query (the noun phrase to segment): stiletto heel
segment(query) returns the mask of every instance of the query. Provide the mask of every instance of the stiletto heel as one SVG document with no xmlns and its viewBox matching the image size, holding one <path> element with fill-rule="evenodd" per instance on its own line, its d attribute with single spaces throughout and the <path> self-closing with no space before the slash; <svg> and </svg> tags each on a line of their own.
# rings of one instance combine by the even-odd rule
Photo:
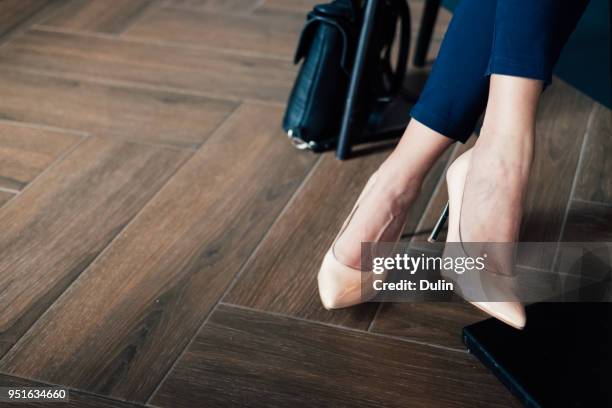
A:
<svg viewBox="0 0 612 408">
<path fill-rule="evenodd" d="M 428 243 L 435 243 L 448 218 L 449 212 L 449 205 L 448 200 L 434 227 L 428 239 Z"/>
</svg>

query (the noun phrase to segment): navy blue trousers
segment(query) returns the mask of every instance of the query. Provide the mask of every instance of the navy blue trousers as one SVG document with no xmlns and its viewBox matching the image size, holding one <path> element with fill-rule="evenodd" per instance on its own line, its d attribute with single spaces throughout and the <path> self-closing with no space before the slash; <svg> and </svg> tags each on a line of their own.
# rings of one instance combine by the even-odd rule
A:
<svg viewBox="0 0 612 408">
<path fill-rule="evenodd" d="M 462 0 L 456 8 L 430 75 L 417 103 L 411 111 L 412 118 L 443 135 L 460 142 L 465 142 L 473 132 L 479 118 L 485 109 L 488 96 L 490 74 L 500 74 L 542 80 L 546 86 L 551 82 L 553 68 L 563 47 L 588 4 L 588 0 Z"/>
</svg>

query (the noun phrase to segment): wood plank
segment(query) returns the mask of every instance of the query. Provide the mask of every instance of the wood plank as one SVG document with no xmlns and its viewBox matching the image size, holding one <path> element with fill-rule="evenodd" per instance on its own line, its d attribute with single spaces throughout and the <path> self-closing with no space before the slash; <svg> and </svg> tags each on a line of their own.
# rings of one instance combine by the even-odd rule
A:
<svg viewBox="0 0 612 408">
<path fill-rule="evenodd" d="M 374 406 L 397 407 L 515 407 L 519 405 L 503 386 L 468 354 L 362 333 L 251 311 L 237 309 L 222 305 L 215 312 L 152 399 L 152 404 L 165 407 L 193 407 L 205 402 L 209 405 L 264 406 L 269 407 L 308 406 L 370 407 Z"/>
<path fill-rule="evenodd" d="M 392 303 L 384 303 L 370 326 L 371 332 L 384 334 L 441 347 L 450 348 L 460 351 L 465 350 L 462 340 L 462 330 L 464 326 L 485 319 L 487 315 L 455 295 L 449 300 L 444 302 L 439 298 L 429 302 L 425 300 L 408 300 Z M 439 256 L 443 248 L 441 244 L 432 245 L 420 242 L 411 243 L 412 250 L 410 255 L 414 257 L 427 256 Z M 470 145 L 461 145 L 452 152 L 454 157 L 458 156 L 464 150 L 468 149 Z"/>
<path fill-rule="evenodd" d="M 2 230 L 0 237 L 0 311 L 0 355 L 4 354 L 109 243 L 113 238 L 166 181 L 186 157 L 186 153 L 177 150 L 123 143 L 97 138 L 90 138 L 82 143 L 63 160 L 40 177 L 17 197 L 5 205 L 0 212 L 0 223 Z M 55 338 L 61 341 L 61 334 Z"/>
<path fill-rule="evenodd" d="M 33 30 L 19 37 L 5 47 L 0 55 L 0 65 L 27 70 L 31 68 L 54 74 L 121 81 L 192 92 L 202 92 L 226 98 L 243 98 L 267 100 L 285 103 L 296 75 L 296 69 L 291 62 L 261 57 L 239 55 L 215 50 L 186 48 L 122 40 L 110 37 L 106 38 Z"/>
<path fill-rule="evenodd" d="M 245 267 L 237 283 L 226 297 L 225 302 L 298 317 L 363 329 L 367 328 L 376 310 L 376 304 L 368 304 L 342 310 L 328 311 L 323 308 L 319 300 L 316 277 L 321 260 L 370 175 L 376 170 L 389 152 L 384 150 L 345 162 L 336 161 L 332 153 L 324 154 L 321 161 L 291 206 L 273 227 L 255 256 Z M 428 198 L 435 185 L 434 179 L 441 176 L 443 164 L 435 165 L 429 180 L 423 187 L 422 197 Z M 407 220 L 407 226 L 413 225 L 420 215 L 420 200 L 415 205 Z"/>
<path fill-rule="evenodd" d="M 177 173 L 95 263 L 66 292 L 7 355 L 0 363 L 0 371 L 60 384 L 132 401 L 145 402 L 181 352 L 195 335 L 204 320 L 314 163 L 315 156 L 297 152 L 283 136 L 278 126 L 283 108 L 253 104 L 243 106 Z"/>
<path fill-rule="evenodd" d="M 461 301 L 456 302 L 402 303 L 384 303 L 371 328 L 372 332 L 395 336 L 426 343 L 461 350 L 465 350 L 462 340 L 462 330 L 465 326 L 487 318 L 486 314 L 468 303 Z"/>
<path fill-rule="evenodd" d="M 576 185 L 574 194 L 574 198 L 583 200 L 600 202 L 612 204 L 612 141 L 610 137 L 612 134 L 612 111 L 601 104 L 596 104 L 588 131 L 586 144 L 584 149 Z"/>
<path fill-rule="evenodd" d="M 285 13 L 282 17 L 277 13 L 270 17 L 262 16 L 242 16 L 172 8 L 152 8 L 124 34 L 127 36 L 144 38 L 198 46 L 210 47 L 252 53 L 291 60 L 305 19 L 304 15 L 293 13 Z"/>
<path fill-rule="evenodd" d="M 266 8 L 270 9 L 283 10 L 299 13 L 303 13 L 304 15 L 308 12 L 312 10 L 315 5 L 320 4 L 320 1 L 316 0 L 264 0 L 261 8 Z"/>
<path fill-rule="evenodd" d="M 89 394 L 76 390 L 67 389 L 69 397 L 67 402 L 58 402 L 48 403 L 49 406 L 61 408 L 139 408 L 144 406 L 141 405 L 114 400 L 100 396 Z M 36 381 L 0 374 L 0 387 L 21 388 L 30 388 L 53 387 L 56 386 Z M 14 402 L 2 401 L 2 408 L 39 408 L 48 405 L 44 402 L 26 402 L 22 401 Z"/>
<path fill-rule="evenodd" d="M 562 240 L 564 242 L 612 242 L 612 206 L 604 204 L 576 201 L 572 200 Z"/>
<path fill-rule="evenodd" d="M 566 209 L 569 202 L 572 186 L 589 118 L 594 105 L 591 99 L 561 80 L 556 80 L 543 94 L 538 113 L 536 127 L 536 142 L 533 163 L 525 202 L 520 240 L 530 242 L 555 242 L 559 240 Z M 519 257 L 519 265 L 548 269 L 554 257 L 551 253 L 550 256 Z"/>
<path fill-rule="evenodd" d="M 170 7 L 201 11 L 207 11 L 221 13 L 226 13 L 242 15 L 246 15 L 250 14 L 266 0 L 166 0 L 163 4 Z"/>
<path fill-rule="evenodd" d="M 88 31 L 117 34 L 125 31 L 136 18 L 140 16 L 142 12 L 155 0 L 107 0 L 103 1 L 89 0 L 68 0 L 62 8 L 40 24 L 66 29 L 84 31 Z"/>
<path fill-rule="evenodd" d="M 0 3 L 0 37 L 7 35 L 26 22 L 51 2 L 48 0 L 2 0 Z"/>
<path fill-rule="evenodd" d="M 245 267 L 237 283 L 225 298 L 225 302 L 288 315 L 363 329 L 367 328 L 376 310 L 376 304 L 364 304 L 352 308 L 329 311 L 324 309 L 319 299 L 316 276 L 322 259 L 370 175 L 376 170 L 389 152 L 385 151 L 344 162 L 336 160 L 332 152 L 325 153 L 292 204 L 271 229 L 257 253 Z"/>
<path fill-rule="evenodd" d="M 12 199 L 14 196 L 15 198 L 15 194 L 9 192 L 3 191 L 0 190 L 0 207 L 1 207 L 6 203 Z"/>
<path fill-rule="evenodd" d="M 35 123 L 105 135 L 111 135 L 151 143 L 157 143 L 189 148 L 199 146 L 206 138 L 227 116 L 236 106 L 234 102 L 222 101 L 204 97 L 186 95 L 162 91 L 89 83 L 77 80 L 57 78 L 14 71 L 9 69 L 0 69 L 0 87 L 3 91 L 0 101 L 0 118 L 23 122 Z"/>
<path fill-rule="evenodd" d="M 535 151 L 525 205 L 525 212 L 521 234 L 522 241 L 555 242 L 559 237 L 562 223 L 579 157 L 583 139 L 587 128 L 589 116 L 593 107 L 593 101 L 589 98 L 563 81 L 556 79 L 555 83 L 543 94 L 537 118 Z M 542 217 L 545 213 L 547 222 L 542 222 Z"/>
<path fill-rule="evenodd" d="M 0 187 L 15 190 L 20 190 L 24 187 L 71 147 L 81 140 L 81 136 L 72 134 L 14 125 L 6 122 L 0 122 Z"/>
</svg>

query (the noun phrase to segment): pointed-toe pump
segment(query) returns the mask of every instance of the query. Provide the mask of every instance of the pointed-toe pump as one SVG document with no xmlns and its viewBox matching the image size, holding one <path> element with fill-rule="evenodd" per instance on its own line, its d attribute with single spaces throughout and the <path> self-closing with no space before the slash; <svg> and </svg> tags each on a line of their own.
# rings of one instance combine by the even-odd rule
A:
<svg viewBox="0 0 612 408">
<path fill-rule="evenodd" d="M 343 308 L 348 307 L 371 300 L 376 294 L 374 290 L 368 290 L 373 286 L 366 281 L 372 279 L 372 274 L 353 268 L 342 263 L 336 258 L 331 247 L 324 257 L 318 276 L 318 283 L 319 293 L 323 306 L 328 310 Z"/>
<path fill-rule="evenodd" d="M 503 322 L 517 329 L 523 329 L 526 323 L 526 316 L 524 307 L 517 297 L 518 290 L 515 276 L 510 276 L 487 270 L 477 272 L 457 274 L 453 269 L 442 269 L 441 274 L 444 279 L 455 283 L 455 291 L 472 305 Z M 457 251 L 462 251 L 458 242 L 458 248 L 454 248 L 452 256 L 470 257 L 464 250 L 461 255 L 457 255 Z M 445 253 L 445 257 L 450 255 Z"/>
<path fill-rule="evenodd" d="M 471 304 L 488 314 L 516 329 L 521 330 L 525 327 L 526 321 L 526 315 L 524 306 L 519 302 L 471 302 Z"/>
<path fill-rule="evenodd" d="M 524 306 L 519 300 L 517 296 L 518 291 L 516 281 L 516 277 L 487 270 L 477 273 L 459 274 L 452 270 L 441 270 L 442 277 L 455 283 L 456 292 L 474 306 L 495 318 L 517 329 L 523 329 L 526 323 L 526 315 Z M 447 177 L 449 200 L 429 238 L 430 242 L 434 242 L 448 217 L 449 223 L 449 230 L 457 231 L 456 235 L 449 232 L 446 242 L 455 242 L 451 249 L 446 245 L 443 257 L 449 256 L 454 257 L 460 256 L 465 257 L 469 255 L 465 252 L 459 229 L 463 191 L 467 174 L 467 167 L 464 162 L 464 167 L 449 169 Z M 488 301 L 488 299 L 498 299 L 501 301 Z"/>
</svg>

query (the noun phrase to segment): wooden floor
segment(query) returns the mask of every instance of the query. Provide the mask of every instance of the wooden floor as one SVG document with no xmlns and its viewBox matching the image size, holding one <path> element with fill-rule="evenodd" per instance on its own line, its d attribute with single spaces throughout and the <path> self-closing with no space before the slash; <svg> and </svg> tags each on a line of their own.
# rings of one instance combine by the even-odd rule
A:
<svg viewBox="0 0 612 408">
<path fill-rule="evenodd" d="M 484 316 L 469 305 L 437 303 L 371 304 L 332 312 L 324 311 L 316 294 L 316 272 L 320 260 L 368 176 L 390 151 L 384 150 L 341 163 L 330 153 L 320 155 L 294 150 L 279 128 L 286 99 L 296 72 L 291 58 L 306 12 L 316 0 L 2 0 L 0 8 L 0 386 L 64 385 L 72 390 L 69 407 L 326 406 L 471 407 L 517 407 L 517 401 L 462 347 L 460 329 Z M 538 138 L 522 238 L 530 241 L 612 240 L 612 120 L 610 111 L 558 79 L 545 94 L 538 120 Z M 446 199 L 443 178 L 446 166 L 466 147 L 455 146 L 434 166 L 408 220 L 406 238 L 420 246 Z M 433 58 L 451 16 L 441 12 L 431 52 Z M 413 20 L 418 21 L 422 4 L 413 0 Z M 547 267 L 525 258 L 525 267 Z"/>
</svg>

